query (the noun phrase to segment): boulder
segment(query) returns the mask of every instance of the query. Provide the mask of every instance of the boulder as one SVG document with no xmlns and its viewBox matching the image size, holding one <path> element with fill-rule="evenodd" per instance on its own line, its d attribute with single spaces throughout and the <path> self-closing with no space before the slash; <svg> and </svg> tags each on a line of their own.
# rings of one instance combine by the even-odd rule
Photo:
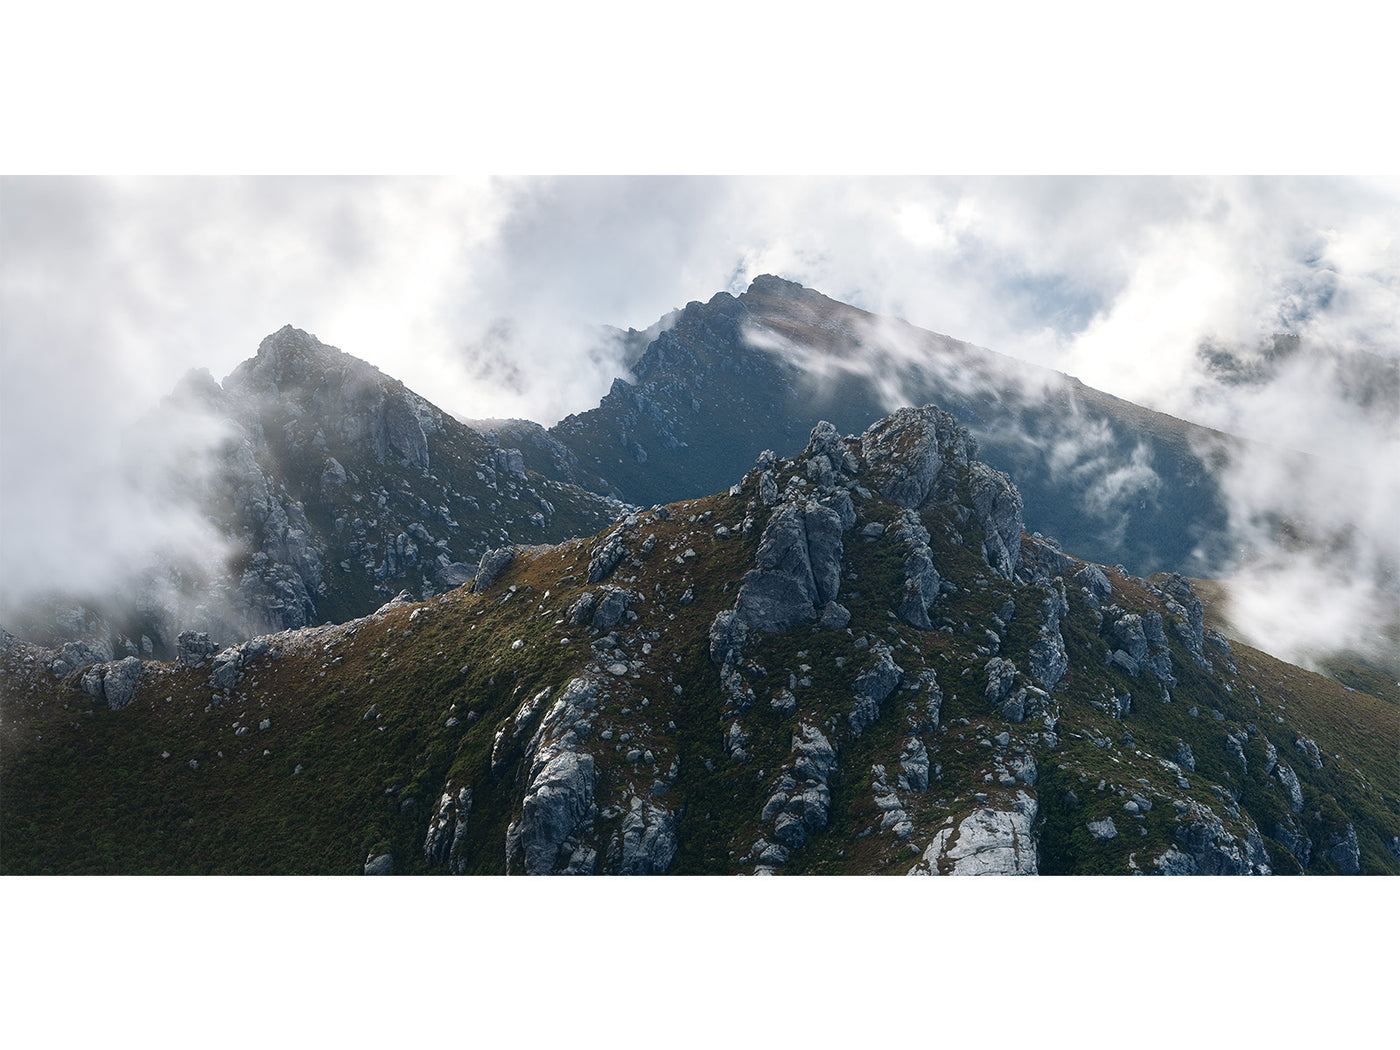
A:
<svg viewBox="0 0 1400 1050">
<path fill-rule="evenodd" d="M 669 811 L 650 802 L 634 798 L 633 807 L 622 820 L 620 850 L 614 871 L 622 875 L 658 875 L 666 872 L 678 849 L 675 818 Z"/>
<path fill-rule="evenodd" d="M 134 699 L 138 682 L 143 673 L 143 664 L 137 657 L 131 656 L 109 665 L 103 679 L 103 691 L 108 708 L 113 710 L 119 709 Z"/>
<path fill-rule="evenodd" d="M 458 854 L 458 847 L 464 842 L 472 805 L 472 792 L 470 787 L 463 787 L 454 792 L 450 785 L 440 798 L 430 821 L 424 844 L 424 860 L 430 865 L 448 865 L 453 874 L 462 874 L 465 870 L 466 858 Z"/>
<path fill-rule="evenodd" d="M 390 875 L 394 868 L 394 857 L 390 854 L 372 855 L 366 858 L 363 870 L 363 875 L 374 876 Z"/>
<path fill-rule="evenodd" d="M 482 593 L 491 586 L 501 573 L 513 563 L 516 551 L 512 546 L 487 550 L 483 555 L 477 569 L 476 575 L 471 585 L 472 593 Z"/>
<path fill-rule="evenodd" d="M 612 573 L 627 553 L 620 530 L 607 538 L 597 549 L 590 563 L 587 580 L 589 584 L 598 583 Z"/>
<path fill-rule="evenodd" d="M 545 746 L 536 754 L 523 801 L 520 819 L 511 825 L 507 837 L 507 870 L 513 870 L 518 862 L 526 874 L 539 875 L 553 873 L 560 859 L 560 848 L 593 808 L 593 791 L 596 778 L 593 758 L 589 754 L 557 746 Z"/>
<path fill-rule="evenodd" d="M 979 462 L 972 462 L 969 471 L 973 510 L 984 532 L 983 558 L 992 571 L 1008 581 L 1014 578 L 1020 561 L 1021 535 L 1024 530 L 1022 497 L 1007 475 Z"/>
<path fill-rule="evenodd" d="M 1009 809 L 987 807 L 976 810 L 953 828 L 942 828 L 935 836 L 912 873 L 962 875 L 1038 875 L 1038 847 L 1033 828 L 1038 809 L 1036 800 L 1019 790 Z"/>
<path fill-rule="evenodd" d="M 207 633 L 188 630 L 181 633 L 177 639 L 177 660 L 188 667 L 199 667 L 206 659 L 218 651 L 218 646 L 211 641 Z"/>
<path fill-rule="evenodd" d="M 1091 836 L 1098 841 L 1105 841 L 1116 837 L 1118 833 L 1111 816 L 1101 820 L 1089 822 L 1086 826 Z"/>
<path fill-rule="evenodd" d="M 1358 875 L 1360 871 L 1360 860 L 1359 843 L 1354 826 L 1348 822 L 1345 832 L 1338 832 L 1333 835 L 1330 844 L 1322 849 L 1321 853 L 1335 865 L 1342 875 Z"/>
<path fill-rule="evenodd" d="M 608 588 L 602 600 L 598 604 L 592 616 L 592 626 L 603 632 L 610 631 L 621 621 L 627 612 L 633 597 L 629 592 L 618 588 Z"/>
</svg>

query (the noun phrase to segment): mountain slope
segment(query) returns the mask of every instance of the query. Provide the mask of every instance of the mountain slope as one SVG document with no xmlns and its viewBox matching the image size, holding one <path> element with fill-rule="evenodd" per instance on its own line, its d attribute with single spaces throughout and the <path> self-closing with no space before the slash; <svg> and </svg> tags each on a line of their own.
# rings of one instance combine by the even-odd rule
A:
<svg viewBox="0 0 1400 1050">
<path fill-rule="evenodd" d="M 762 276 L 740 297 L 719 293 L 707 303 L 691 303 L 655 338 L 633 368 L 632 381 L 618 380 L 596 409 L 566 418 L 546 434 L 522 425 L 507 429 L 535 469 L 645 506 L 720 489 L 764 448 L 796 451 L 817 419 L 827 419 L 843 432 L 858 432 L 896 406 L 936 402 L 959 417 L 976 437 L 987 462 L 1018 477 L 1032 529 L 1061 537 L 1063 543 L 1103 563 L 1122 563 L 1140 574 L 1169 568 L 1199 576 L 1213 575 L 1228 560 L 1225 508 L 1215 478 L 1231 443 L 1225 436 L 1112 397 L 1068 377 L 848 306 L 781 278 Z"/>
<path fill-rule="evenodd" d="M 1007 477 L 977 461 L 977 443 L 947 414 L 930 408 L 897 412 L 853 438 L 819 425 L 795 459 L 766 455 L 726 492 L 632 515 L 592 538 L 488 551 L 473 584 L 421 603 L 400 599 L 353 623 L 285 632 L 223 650 L 189 634 L 176 664 L 134 660 L 52 671 L 57 654 L 5 636 L 0 817 L 5 872 L 129 872 L 1112 873 L 1400 872 L 1400 780 L 1394 758 L 1400 719 L 1395 703 L 1355 692 L 1227 641 L 1204 627 L 1201 603 L 1179 575 L 1154 583 L 1069 558 L 1055 543 L 1024 534 L 1021 496 Z"/>
<path fill-rule="evenodd" d="M 198 508 L 226 542 L 221 563 L 201 571 L 184 565 L 155 576 L 146 591 L 123 602 L 76 596 L 81 632 L 39 622 L 20 626 L 23 636 L 56 642 L 81 638 L 102 659 L 121 654 L 174 657 L 176 637 L 183 629 L 203 630 L 226 642 L 284 628 L 296 628 L 364 615 L 404 588 L 422 598 L 463 584 L 486 548 L 513 541 L 553 541 L 597 530 L 626 509 L 616 501 L 528 471 L 518 453 L 497 446 L 370 365 L 288 325 L 272 335 L 220 385 L 205 371 L 188 374 L 162 406 L 141 421 L 133 445 L 168 449 L 169 463 L 141 463 L 147 475 L 167 471 L 173 491 L 164 494 L 173 504 Z M 169 435 L 193 430 L 190 420 L 221 435 L 205 454 L 172 447 Z"/>
</svg>

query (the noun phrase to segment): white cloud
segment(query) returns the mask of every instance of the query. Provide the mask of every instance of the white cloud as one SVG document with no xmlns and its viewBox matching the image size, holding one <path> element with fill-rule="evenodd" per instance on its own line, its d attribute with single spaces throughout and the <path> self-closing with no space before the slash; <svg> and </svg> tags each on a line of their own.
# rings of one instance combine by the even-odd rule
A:
<svg viewBox="0 0 1400 1050">
<path fill-rule="evenodd" d="M 467 416 L 527 416 L 545 423 L 595 404 L 620 369 L 616 348 L 599 341 L 598 325 L 646 327 L 672 308 L 722 289 L 738 292 L 759 272 L 775 272 L 867 309 L 1078 375 L 1094 386 L 1188 418 L 1313 450 L 1353 441 L 1355 463 L 1394 453 L 1394 426 L 1348 412 L 1336 385 L 1284 370 L 1266 389 L 1222 388 L 1196 358 L 1203 337 L 1248 347 L 1289 326 L 1308 340 L 1396 355 L 1400 337 L 1400 186 L 1382 179 L 902 178 L 5 179 L 0 217 L 0 369 L 0 480 L 6 504 L 0 569 L 102 492 L 83 465 L 190 366 L 225 375 L 270 332 L 289 322 L 379 366 L 448 410 Z M 1327 514 L 1369 536 L 1390 496 L 1362 485 L 1335 492 Z M 1235 517 L 1243 526 L 1282 497 L 1268 490 L 1241 500 Z M 888 373 L 888 398 L 903 394 L 897 366 Z"/>
</svg>

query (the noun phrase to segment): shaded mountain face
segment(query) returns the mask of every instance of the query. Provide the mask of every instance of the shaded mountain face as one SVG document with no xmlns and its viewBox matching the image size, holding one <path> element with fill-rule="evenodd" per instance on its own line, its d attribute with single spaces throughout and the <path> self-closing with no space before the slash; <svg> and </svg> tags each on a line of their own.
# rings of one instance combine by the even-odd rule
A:
<svg viewBox="0 0 1400 1050">
<path fill-rule="evenodd" d="M 764 275 L 738 298 L 723 293 L 676 313 L 634 366 L 631 382 L 618 379 L 597 409 L 566 418 L 549 431 L 524 423 L 501 424 L 503 439 L 519 445 L 531 468 L 645 506 L 720 489 L 764 448 L 796 451 L 817 419 L 830 420 L 841 432 L 858 432 L 899 405 L 938 403 L 959 417 L 976 438 L 986 462 L 1018 478 L 1030 526 L 1103 563 L 1120 563 L 1140 574 L 1169 568 L 1201 576 L 1216 575 L 1228 561 L 1227 514 L 1215 477 L 1230 445 L 1225 436 L 1108 396 L 1068 377 L 847 306 L 794 283 Z"/>
<path fill-rule="evenodd" d="M 363 615 L 402 590 L 427 598 L 469 580 L 483 551 L 506 542 L 550 542 L 599 529 L 625 509 L 615 501 L 527 471 L 518 452 L 500 448 L 375 368 L 288 325 L 262 341 L 256 356 L 244 362 L 221 385 L 206 373 L 190 373 L 160 408 L 143 421 L 135 445 L 156 448 L 165 434 L 189 428 L 174 421 L 202 418 L 224 435 L 207 454 L 172 449 L 167 464 L 172 502 L 198 507 L 227 543 L 223 560 L 202 573 L 177 565 L 146 592 L 113 609 L 97 603 L 68 610 L 49 635 L 82 642 L 103 658 L 121 654 L 174 657 L 177 635 L 186 628 L 208 632 L 224 642 Z"/>
<path fill-rule="evenodd" d="M 1400 774 L 1394 761 L 1400 697 L 1358 693 L 1225 640 L 1206 625 L 1204 605 L 1184 576 L 1143 579 L 1074 558 L 1024 531 L 1024 498 L 1006 475 L 979 461 L 977 440 L 951 415 L 931 407 L 887 416 L 854 437 L 822 422 L 792 458 L 765 450 L 720 493 L 631 514 L 585 540 L 488 550 L 472 584 L 420 602 L 403 595 L 360 620 L 281 632 L 224 649 L 191 632 L 172 663 L 131 658 L 81 666 L 58 651 L 3 637 L 5 718 L 0 727 L 0 866 L 5 872 L 1219 874 L 1400 872 Z"/>
</svg>

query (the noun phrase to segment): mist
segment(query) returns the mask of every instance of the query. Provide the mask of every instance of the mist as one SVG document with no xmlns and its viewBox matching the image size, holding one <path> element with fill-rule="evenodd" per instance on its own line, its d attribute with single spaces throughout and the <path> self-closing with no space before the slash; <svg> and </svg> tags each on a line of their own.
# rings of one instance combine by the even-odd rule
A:
<svg viewBox="0 0 1400 1050">
<path fill-rule="evenodd" d="M 218 538 L 142 480 L 152 453 L 131 451 L 122 436 L 192 367 L 223 376 L 286 322 L 373 364 L 459 418 L 529 418 L 546 425 L 594 406 L 626 364 L 602 326 L 645 328 L 685 301 L 743 290 L 758 273 L 775 272 L 842 301 L 1008 355 L 1003 381 L 1018 383 L 1016 359 L 1065 372 L 1119 397 L 1251 439 L 1250 453 L 1233 458 L 1226 484 L 1240 563 L 1234 619 L 1241 633 L 1289 656 L 1332 645 L 1370 646 L 1376 621 L 1395 616 L 1396 407 L 1386 393 L 1366 406 L 1329 364 L 1338 352 L 1361 350 L 1393 363 L 1400 346 L 1400 191 L 1394 183 L 1349 179 L 1077 178 L 9 178 L 0 181 L 0 499 L 0 604 L 47 584 L 113 591 L 175 551 L 183 560 L 219 555 Z M 1100 469 L 1102 512 L 1153 489 L 1152 463 L 1102 461 L 1102 438 L 1068 420 L 1050 456 L 1066 472 Z M 1227 382 L 1200 353 L 1205 343 L 1248 357 L 1279 332 L 1298 336 L 1301 349 L 1288 363 L 1249 383 Z M 199 420 L 167 440 L 189 472 L 217 439 L 217 421 Z M 880 365 L 891 407 L 906 396 L 899 339 L 885 327 Z M 1280 521 L 1318 537 L 1327 558 L 1302 562 Z"/>
</svg>

